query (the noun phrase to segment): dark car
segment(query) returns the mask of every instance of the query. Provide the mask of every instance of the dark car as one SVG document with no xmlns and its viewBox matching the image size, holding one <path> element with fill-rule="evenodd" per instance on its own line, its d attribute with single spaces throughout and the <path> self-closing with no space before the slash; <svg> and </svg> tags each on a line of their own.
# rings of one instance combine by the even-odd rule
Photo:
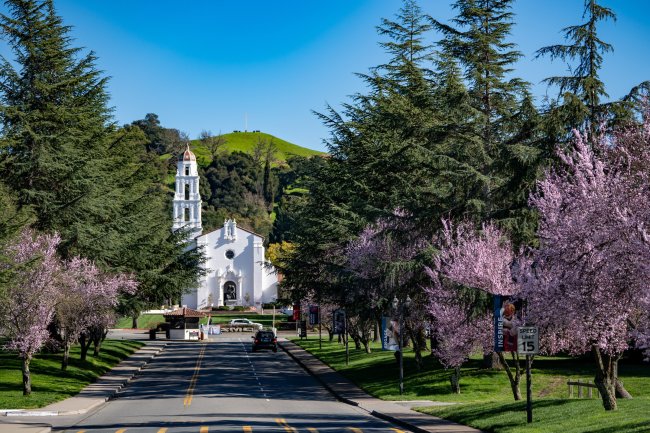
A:
<svg viewBox="0 0 650 433">
<path fill-rule="evenodd" d="M 277 352 L 277 339 L 273 331 L 267 331 L 259 330 L 253 338 L 252 352 L 254 352 L 260 349 L 270 349 L 274 351 L 272 352 Z"/>
</svg>

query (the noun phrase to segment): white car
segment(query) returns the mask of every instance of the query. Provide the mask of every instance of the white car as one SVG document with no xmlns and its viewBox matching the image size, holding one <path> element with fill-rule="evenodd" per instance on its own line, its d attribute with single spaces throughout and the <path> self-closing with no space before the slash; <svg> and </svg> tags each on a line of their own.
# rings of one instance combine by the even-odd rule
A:
<svg viewBox="0 0 650 433">
<path fill-rule="evenodd" d="M 259 323 L 253 322 L 250 320 L 246 318 L 242 318 L 238 319 L 233 319 L 230 321 L 230 325 L 233 326 L 248 326 L 255 327 L 260 330 L 263 328 L 263 325 Z"/>
<path fill-rule="evenodd" d="M 280 310 L 281 313 L 286 315 L 291 316 L 293 315 L 293 307 L 291 306 L 287 307 L 285 307 L 281 309 Z"/>
</svg>

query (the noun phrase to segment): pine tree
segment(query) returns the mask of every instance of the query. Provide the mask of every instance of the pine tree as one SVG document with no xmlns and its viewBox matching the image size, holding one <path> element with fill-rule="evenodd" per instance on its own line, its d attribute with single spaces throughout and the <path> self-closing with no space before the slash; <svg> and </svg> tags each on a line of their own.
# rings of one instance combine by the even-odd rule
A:
<svg viewBox="0 0 650 433">
<path fill-rule="evenodd" d="M 92 162 L 101 159 L 103 141 L 110 115 L 106 105 L 108 98 L 105 88 L 106 80 L 95 67 L 96 58 L 92 52 L 83 55 L 78 48 L 71 47 L 70 30 L 56 14 L 51 0 L 10 0 L 6 2 L 11 15 L 0 17 L 0 26 L 15 57 L 15 64 L 4 58 L 0 66 L 0 120 L 3 126 L 2 147 L 7 150 L 3 155 L 3 175 L 9 185 L 18 195 L 18 206 L 31 205 L 36 215 L 36 227 L 43 230 L 59 230 L 68 241 L 73 235 L 74 224 L 83 214 L 84 202 L 96 181 L 96 165 Z"/>
<path fill-rule="evenodd" d="M 9 15 L 0 17 L 0 26 L 15 57 L 14 63 L 4 58 L 0 66 L 0 118 L 3 128 L 0 143 L 0 170 L 10 190 L 17 196 L 17 209 L 33 209 L 35 228 L 45 231 L 58 231 L 63 239 L 57 248 L 64 257 L 81 256 L 93 260 L 102 268 L 136 273 L 142 288 L 135 296 L 146 306 L 160 298 L 151 295 L 152 283 L 166 297 L 179 297 L 184 289 L 196 283 L 202 258 L 200 251 L 185 252 L 180 234 L 171 234 L 170 197 L 164 183 L 166 170 L 154 153 L 145 151 L 146 138 L 140 129 L 134 127 L 116 128 L 110 123 L 111 110 L 107 106 L 106 79 L 95 67 L 96 58 L 92 52 L 84 55 L 80 49 L 72 47 L 69 29 L 56 14 L 52 0 L 8 0 Z"/>
<path fill-rule="evenodd" d="M 543 47 L 537 51 L 537 57 L 544 56 L 549 56 L 552 60 L 559 59 L 565 62 L 574 62 L 578 63 L 571 69 L 571 75 L 550 77 L 545 80 L 550 86 L 557 86 L 562 99 L 562 112 L 556 115 L 562 115 L 569 122 L 568 127 L 574 127 L 588 130 L 591 135 L 595 134 L 601 121 L 607 118 L 609 109 L 607 105 L 602 103 L 602 99 L 608 97 L 604 84 L 599 76 L 604 54 L 613 51 L 613 47 L 598 37 L 598 24 L 609 19 L 615 20 L 616 16 L 612 9 L 600 5 L 597 0 L 585 0 L 583 16 L 587 21 L 581 24 L 567 27 L 563 30 L 565 38 L 569 43 L 565 45 L 560 44 Z"/>
<path fill-rule="evenodd" d="M 435 26 L 446 36 L 439 43 L 445 56 L 458 61 L 464 72 L 464 79 L 468 88 L 469 98 L 468 104 L 473 108 L 474 117 L 467 120 L 474 125 L 466 124 L 466 142 L 473 147 L 473 154 L 482 156 L 469 161 L 483 176 L 482 190 L 474 190 L 467 199 L 472 201 L 480 212 L 473 215 L 474 219 L 497 219 L 510 229 L 517 242 L 529 243 L 534 241 L 535 218 L 527 209 L 526 197 L 536 180 L 547 153 L 539 128 L 540 118 L 529 94 L 528 83 L 518 78 L 507 78 L 513 73 L 513 65 L 522 56 L 513 43 L 508 41 L 513 24 L 512 0 L 458 0 L 453 7 L 459 12 L 450 25 L 434 20 Z"/>
</svg>

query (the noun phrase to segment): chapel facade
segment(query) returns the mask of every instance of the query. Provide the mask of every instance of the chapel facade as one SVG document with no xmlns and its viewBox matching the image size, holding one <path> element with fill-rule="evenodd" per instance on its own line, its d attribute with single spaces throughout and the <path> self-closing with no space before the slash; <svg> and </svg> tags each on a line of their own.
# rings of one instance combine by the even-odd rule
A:
<svg viewBox="0 0 650 433">
<path fill-rule="evenodd" d="M 198 286 L 182 297 L 183 306 L 195 309 L 226 305 L 231 306 L 253 306 L 260 308 L 262 303 L 272 302 L 277 299 L 278 280 L 274 268 L 265 265 L 265 251 L 262 236 L 238 226 L 234 219 L 226 219 L 222 228 L 202 235 L 201 208 L 201 200 L 199 192 L 199 178 L 196 158 L 188 146 L 179 159 L 177 165 L 175 192 L 173 203 L 173 229 L 189 228 L 192 234 L 193 242 L 192 248 L 203 247 L 207 257 L 205 266 L 207 273 L 201 279 Z"/>
</svg>

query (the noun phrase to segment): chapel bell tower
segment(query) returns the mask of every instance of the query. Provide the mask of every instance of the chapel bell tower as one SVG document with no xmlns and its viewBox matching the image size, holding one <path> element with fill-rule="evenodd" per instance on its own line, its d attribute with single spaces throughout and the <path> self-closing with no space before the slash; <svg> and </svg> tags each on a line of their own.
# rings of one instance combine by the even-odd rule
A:
<svg viewBox="0 0 650 433">
<path fill-rule="evenodd" d="M 195 155 L 191 152 L 188 144 L 186 149 L 178 159 L 175 187 L 175 193 L 173 201 L 173 231 L 182 228 L 188 228 L 192 230 L 192 239 L 200 235 L 202 230 L 201 213 L 201 200 L 199 190 L 199 177 L 196 159 Z"/>
</svg>

